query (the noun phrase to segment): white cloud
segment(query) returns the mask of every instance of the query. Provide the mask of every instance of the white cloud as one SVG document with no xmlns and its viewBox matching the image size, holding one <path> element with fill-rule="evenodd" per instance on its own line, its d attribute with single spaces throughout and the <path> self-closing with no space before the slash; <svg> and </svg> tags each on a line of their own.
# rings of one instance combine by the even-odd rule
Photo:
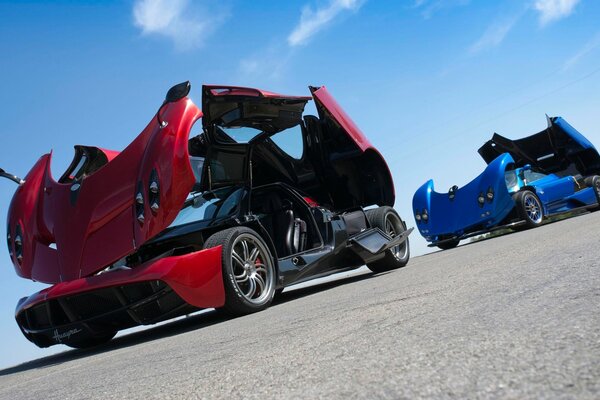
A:
<svg viewBox="0 0 600 400">
<path fill-rule="evenodd" d="M 288 65 L 296 50 L 282 43 L 274 43 L 240 60 L 238 67 L 238 73 L 237 80 L 241 82 L 253 85 L 260 84 L 268 84 L 273 81 L 277 81 L 285 76 Z"/>
<path fill-rule="evenodd" d="M 359 9 L 365 1 L 361 0 L 331 0 L 327 6 L 314 10 L 308 5 L 303 8 L 300 20 L 298 24 L 288 36 L 288 44 L 291 46 L 296 46 L 304 44 L 315 34 L 327 26 L 336 16 L 345 11 L 355 11 Z"/>
<path fill-rule="evenodd" d="M 420 10 L 423 18 L 428 19 L 438 12 L 444 10 L 451 9 L 457 7 L 462 7 L 470 4 L 470 0 L 415 0 L 413 4 L 413 8 Z"/>
<path fill-rule="evenodd" d="M 276 39 L 269 45 L 257 50 L 252 54 L 240 60 L 238 67 L 238 82 L 252 82 L 252 84 L 268 83 L 279 80 L 286 75 L 286 71 L 299 46 L 305 44 L 317 33 L 322 30 L 343 12 L 358 11 L 367 0 L 328 0 L 323 6 L 314 10 L 308 5 L 304 6 L 299 22 L 288 36 L 285 44 Z"/>
<path fill-rule="evenodd" d="M 563 68 L 563 72 L 569 69 L 579 62 L 583 58 L 595 50 L 600 47 L 600 32 L 593 37 L 576 53 L 564 63 Z"/>
<path fill-rule="evenodd" d="M 570 15 L 580 0 L 536 0 L 533 7 L 540 15 L 540 23 L 543 25 L 561 19 Z"/>
<path fill-rule="evenodd" d="M 143 35 L 159 35 L 164 36 L 172 40 L 178 50 L 187 50 L 201 46 L 206 38 L 224 20 L 225 14 L 217 12 L 209 12 L 196 7 L 192 10 L 189 0 L 136 0 L 133 7 L 134 25 L 141 29 Z"/>
<path fill-rule="evenodd" d="M 469 49 L 472 54 L 489 48 L 497 46 L 502 42 L 521 16 L 523 14 L 520 14 L 510 19 L 496 22 L 489 26 L 483 34 Z"/>
</svg>

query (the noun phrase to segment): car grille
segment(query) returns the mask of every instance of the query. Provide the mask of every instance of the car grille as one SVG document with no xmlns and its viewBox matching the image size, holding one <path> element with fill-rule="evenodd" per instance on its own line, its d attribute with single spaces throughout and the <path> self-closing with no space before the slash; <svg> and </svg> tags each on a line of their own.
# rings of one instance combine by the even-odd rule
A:
<svg viewBox="0 0 600 400">
<path fill-rule="evenodd" d="M 29 331 L 38 331 L 50 329 L 67 324 L 84 322 L 98 327 L 122 329 L 130 326 L 153 323 L 165 318 L 175 316 L 178 311 L 182 313 L 189 312 L 192 307 L 186 303 L 167 285 L 161 281 L 150 281 L 100 289 L 90 292 L 57 298 L 34 306 L 20 313 L 17 317 L 20 326 Z"/>
</svg>

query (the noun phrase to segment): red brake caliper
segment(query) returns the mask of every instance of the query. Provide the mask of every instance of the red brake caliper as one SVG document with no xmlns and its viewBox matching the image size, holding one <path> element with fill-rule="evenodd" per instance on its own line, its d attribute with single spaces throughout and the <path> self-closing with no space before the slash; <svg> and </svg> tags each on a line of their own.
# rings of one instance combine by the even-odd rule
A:
<svg viewBox="0 0 600 400">
<path fill-rule="evenodd" d="M 262 264 L 262 260 L 258 257 L 257 257 L 255 262 L 255 266 L 257 264 Z M 261 274 L 261 277 L 265 283 L 266 285 L 266 277 L 263 277 Z M 258 294 L 259 297 L 262 293 L 262 289 Z M 257 274 L 259 273 L 257 272 L 256 272 Z"/>
</svg>

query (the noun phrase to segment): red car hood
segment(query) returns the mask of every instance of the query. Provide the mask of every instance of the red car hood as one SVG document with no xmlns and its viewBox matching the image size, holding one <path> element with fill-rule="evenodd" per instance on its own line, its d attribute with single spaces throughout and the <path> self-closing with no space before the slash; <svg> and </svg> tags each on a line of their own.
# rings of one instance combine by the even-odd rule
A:
<svg viewBox="0 0 600 400">
<path fill-rule="evenodd" d="M 14 195 L 9 209 L 7 230 L 10 254 L 18 275 L 41 282 L 54 283 L 76 279 L 93 274 L 130 253 L 168 226 L 175 218 L 195 181 L 188 159 L 188 135 L 194 122 L 202 116 L 201 112 L 189 99 L 185 98 L 173 103 L 166 103 L 161 112 L 161 119 L 168 124 L 162 128 L 155 117 L 139 136 L 121 153 L 107 152 L 103 154 L 104 165 L 89 165 L 90 173 L 79 176 L 63 176 L 58 183 L 50 172 L 51 154 L 43 155 L 29 173 Z M 148 190 L 152 179 L 159 183 L 159 191 L 155 195 Z M 154 195 L 153 201 L 160 206 L 152 211 L 148 200 Z M 146 219 L 141 223 L 137 220 L 141 206 Z M 136 205 L 136 195 L 141 194 L 145 203 Z"/>
</svg>

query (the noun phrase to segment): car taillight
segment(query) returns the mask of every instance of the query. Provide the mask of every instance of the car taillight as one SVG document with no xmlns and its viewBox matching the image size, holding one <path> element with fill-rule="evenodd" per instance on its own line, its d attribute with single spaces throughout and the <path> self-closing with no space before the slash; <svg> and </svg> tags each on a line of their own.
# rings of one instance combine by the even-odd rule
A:
<svg viewBox="0 0 600 400">
<path fill-rule="evenodd" d="M 148 192 L 148 196 L 151 212 L 156 213 L 160 207 L 160 186 L 157 172 L 153 169 L 150 175 L 149 185 Z"/>
<path fill-rule="evenodd" d="M 144 197 L 142 193 L 142 185 L 140 181 L 138 184 L 138 190 L 135 196 L 135 209 L 136 217 L 139 223 L 142 224 L 144 223 L 145 219 L 144 213 L 145 203 Z"/>
<path fill-rule="evenodd" d="M 12 242 L 11 240 L 10 227 L 9 225 L 7 228 L 7 241 L 9 256 L 12 260 L 13 255 Z"/>
<path fill-rule="evenodd" d="M 14 254 L 19 264 L 21 264 L 23 259 L 23 233 L 20 224 L 17 224 L 16 227 L 14 242 Z"/>
</svg>

